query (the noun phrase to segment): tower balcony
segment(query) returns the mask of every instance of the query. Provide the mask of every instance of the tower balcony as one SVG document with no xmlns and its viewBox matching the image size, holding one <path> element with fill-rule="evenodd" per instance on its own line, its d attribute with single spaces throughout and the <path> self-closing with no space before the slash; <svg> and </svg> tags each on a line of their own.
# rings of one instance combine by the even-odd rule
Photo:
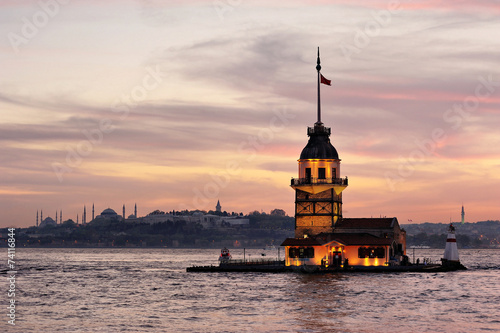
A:
<svg viewBox="0 0 500 333">
<path fill-rule="evenodd" d="M 307 134 L 308 136 L 317 135 L 326 135 L 330 136 L 331 132 L 331 128 L 325 127 L 322 125 L 315 125 L 317 126 L 307 128 Z"/>
<path fill-rule="evenodd" d="M 348 179 L 347 177 L 343 178 L 321 178 L 309 177 L 307 178 L 292 178 L 291 181 L 291 186 L 304 185 L 328 184 L 339 185 L 343 185 L 347 186 L 348 184 Z"/>
<path fill-rule="evenodd" d="M 306 192 L 315 194 L 333 188 L 338 196 L 348 185 L 348 178 L 321 178 L 310 177 L 306 178 L 291 178 L 291 187 L 295 189 L 299 189 Z"/>
</svg>

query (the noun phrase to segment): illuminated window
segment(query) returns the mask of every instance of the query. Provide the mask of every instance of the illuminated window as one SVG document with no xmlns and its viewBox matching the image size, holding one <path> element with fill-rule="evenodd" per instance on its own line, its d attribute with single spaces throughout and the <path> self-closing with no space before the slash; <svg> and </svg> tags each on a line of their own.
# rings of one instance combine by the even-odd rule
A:
<svg viewBox="0 0 500 333">
<path fill-rule="evenodd" d="M 325 179 L 326 177 L 326 173 L 325 168 L 318 168 L 318 178 L 321 179 Z"/>
<path fill-rule="evenodd" d="M 385 248 L 383 247 L 359 247 L 358 250 L 358 257 L 361 258 L 385 258 Z"/>
<path fill-rule="evenodd" d="M 292 246 L 289 250 L 289 258 L 314 258 L 314 248 L 312 247 L 300 247 L 296 248 Z"/>
</svg>

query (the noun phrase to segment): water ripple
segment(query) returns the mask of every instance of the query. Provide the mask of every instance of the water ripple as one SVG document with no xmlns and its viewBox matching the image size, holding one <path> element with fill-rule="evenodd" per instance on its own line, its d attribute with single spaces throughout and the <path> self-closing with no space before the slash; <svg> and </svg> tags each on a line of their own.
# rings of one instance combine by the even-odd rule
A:
<svg viewBox="0 0 500 333">
<path fill-rule="evenodd" d="M 466 271 L 445 273 L 351 274 L 327 274 L 323 275 L 247 273 L 186 273 L 185 268 L 191 265 L 216 264 L 218 250 L 128 249 L 23 249 L 18 252 L 19 271 L 16 294 L 18 322 L 17 328 L 21 332 L 275 332 L 377 332 L 386 331 L 417 332 L 444 332 L 493 331 L 499 327 L 500 286 L 496 283 L 500 267 L 500 250 L 467 250 L 460 253 L 462 260 L 470 269 Z M 443 251 L 421 250 L 420 256 L 438 260 Z M 259 256 L 259 250 L 247 250 L 247 255 Z"/>
</svg>

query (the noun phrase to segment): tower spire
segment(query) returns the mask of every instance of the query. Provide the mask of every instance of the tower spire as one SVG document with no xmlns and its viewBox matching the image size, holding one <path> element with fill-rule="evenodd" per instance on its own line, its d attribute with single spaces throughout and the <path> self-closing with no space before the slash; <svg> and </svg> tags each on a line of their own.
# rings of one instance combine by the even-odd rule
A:
<svg viewBox="0 0 500 333">
<path fill-rule="evenodd" d="M 321 66 L 320 63 L 320 57 L 319 48 L 318 46 L 317 63 L 316 69 L 317 71 L 317 100 L 318 98 L 317 105 L 317 120 L 316 124 L 320 125 L 322 124 L 321 119 L 321 111 L 320 92 L 320 80 L 321 82 L 320 75 Z"/>
</svg>

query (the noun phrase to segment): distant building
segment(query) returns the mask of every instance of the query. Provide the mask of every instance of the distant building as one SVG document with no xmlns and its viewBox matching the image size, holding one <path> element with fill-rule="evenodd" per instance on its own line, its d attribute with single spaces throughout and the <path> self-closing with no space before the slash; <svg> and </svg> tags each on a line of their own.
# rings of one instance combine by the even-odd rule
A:
<svg viewBox="0 0 500 333">
<path fill-rule="evenodd" d="M 219 212 L 220 214 L 221 210 L 221 206 L 219 200 L 218 201 L 216 207 L 216 212 Z"/>
<path fill-rule="evenodd" d="M 94 204 L 92 204 L 92 221 L 98 222 L 111 221 L 123 221 L 127 223 L 146 223 L 151 224 L 167 222 L 178 222 L 183 221 L 189 223 L 198 223 L 207 228 L 233 227 L 238 226 L 249 225 L 249 219 L 238 216 L 223 216 L 219 215 L 205 214 L 201 211 L 193 213 L 192 215 L 181 215 L 177 212 L 167 213 L 157 210 L 145 216 L 141 217 L 137 217 L 137 203 L 134 207 L 134 213 L 125 218 L 124 215 L 118 215 L 114 209 L 108 208 L 104 209 L 100 214 L 94 217 Z M 37 210 L 36 217 L 36 225 L 40 227 L 48 225 L 57 225 L 56 221 L 49 217 L 43 220 L 43 212 L 40 210 L 40 225 L 38 225 L 39 218 L 39 214 Z M 84 206 L 82 218 L 82 222 L 85 223 L 86 219 L 86 207 Z M 220 213 L 221 206 L 218 200 L 217 205 Z M 125 213 L 125 205 L 122 206 L 123 213 Z M 62 210 L 59 215 L 62 217 Z M 77 224 L 78 222 L 78 214 L 77 216 Z"/>
<path fill-rule="evenodd" d="M 47 217 L 40 223 L 39 228 L 43 228 L 47 226 L 57 226 L 57 222 L 53 219 L 51 217 Z"/>
<path fill-rule="evenodd" d="M 228 226 L 233 227 L 238 226 L 249 225 L 249 218 L 243 218 L 234 216 L 228 217 L 219 216 L 219 215 L 206 214 L 204 215 L 198 216 L 197 222 L 201 224 L 205 228 L 218 228 Z"/>
<path fill-rule="evenodd" d="M 103 210 L 100 215 L 97 215 L 94 220 L 95 221 L 97 222 L 102 221 L 118 221 L 122 220 L 122 216 L 117 214 L 113 209 L 109 208 Z"/>
<path fill-rule="evenodd" d="M 249 219 L 238 216 L 223 216 L 211 214 L 205 214 L 202 212 L 196 212 L 191 215 L 181 215 L 177 213 L 167 213 L 157 210 L 143 217 L 137 217 L 131 214 L 126 220 L 126 222 L 133 223 L 146 223 L 151 224 L 167 222 L 174 222 L 174 223 L 182 221 L 189 223 L 199 223 L 205 228 L 217 228 L 221 227 L 249 225 Z"/>
</svg>

